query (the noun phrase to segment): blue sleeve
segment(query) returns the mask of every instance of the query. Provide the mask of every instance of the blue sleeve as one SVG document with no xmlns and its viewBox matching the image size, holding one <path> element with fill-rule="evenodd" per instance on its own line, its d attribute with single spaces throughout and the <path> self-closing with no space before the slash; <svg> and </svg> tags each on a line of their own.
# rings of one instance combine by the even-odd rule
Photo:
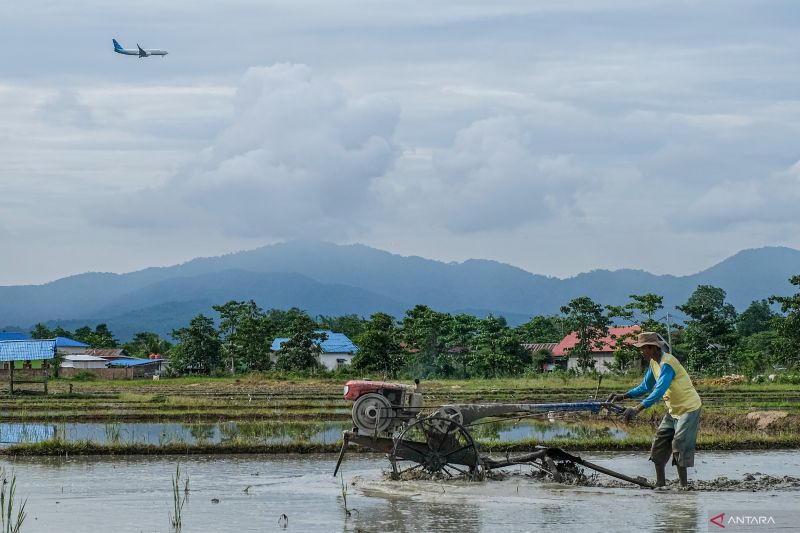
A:
<svg viewBox="0 0 800 533">
<path fill-rule="evenodd" d="M 648 368 L 641 384 L 627 392 L 626 396 L 630 398 L 637 398 L 647 393 L 655 386 L 656 382 L 654 377 L 650 368 Z"/>
<path fill-rule="evenodd" d="M 648 397 L 641 402 L 644 407 L 648 408 L 654 404 L 657 401 L 663 397 L 670 385 L 675 375 L 674 369 L 666 363 L 662 365 L 660 375 L 654 389 Z"/>
</svg>

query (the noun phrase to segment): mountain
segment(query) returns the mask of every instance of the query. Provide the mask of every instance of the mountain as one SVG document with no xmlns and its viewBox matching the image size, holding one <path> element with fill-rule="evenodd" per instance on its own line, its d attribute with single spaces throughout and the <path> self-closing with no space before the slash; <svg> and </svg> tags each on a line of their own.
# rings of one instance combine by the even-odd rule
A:
<svg viewBox="0 0 800 533">
<path fill-rule="evenodd" d="M 406 257 L 361 245 L 338 245 L 321 242 L 295 241 L 217 257 L 199 258 L 176 266 L 152 268 L 126 274 L 86 273 L 39 285 L 0 287 L 0 325 L 28 327 L 37 322 L 57 323 L 68 329 L 104 321 L 122 339 L 130 338 L 136 331 L 150 330 L 166 336 L 173 328 L 182 327 L 199 312 L 214 315 L 210 306 L 232 300 L 254 299 L 262 308 L 301 307 L 313 315 L 370 314 L 380 310 L 399 316 L 419 302 L 443 311 L 503 315 L 512 323 L 520 323 L 533 315 L 555 313 L 572 298 L 585 295 L 602 304 L 624 304 L 630 294 L 656 293 L 664 296 L 665 309 L 676 315 L 674 306 L 684 303 L 700 283 L 725 288 L 729 301 L 742 311 L 753 300 L 794 292 L 787 278 L 800 272 L 800 250 L 774 247 L 745 250 L 704 271 L 688 276 L 655 275 L 639 270 L 596 270 L 565 279 L 537 275 L 512 266 L 489 260 L 468 260 L 461 263 L 446 263 L 418 257 Z"/>
</svg>

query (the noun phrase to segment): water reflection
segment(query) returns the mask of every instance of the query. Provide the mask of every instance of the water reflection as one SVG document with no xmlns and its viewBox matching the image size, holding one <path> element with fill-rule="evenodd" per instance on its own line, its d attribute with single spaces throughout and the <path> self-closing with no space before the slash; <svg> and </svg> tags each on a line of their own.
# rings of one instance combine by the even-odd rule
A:
<svg viewBox="0 0 800 533">
<path fill-rule="evenodd" d="M 459 531 L 459 533 L 474 533 L 486 530 L 478 507 L 471 502 L 458 503 L 454 502 L 415 501 L 400 500 L 377 493 L 372 496 L 385 497 L 385 506 L 372 506 L 353 512 L 355 531 L 388 531 L 407 532 L 430 531 Z"/>
<path fill-rule="evenodd" d="M 232 422 L 187 424 L 177 423 L 61 423 L 56 424 L 34 423 L 0 423 L 0 442 L 4 445 L 39 442 L 49 440 L 61 440 L 69 442 L 86 441 L 101 444 L 112 444 L 129 443 L 159 445 L 176 444 L 211 444 L 232 443 L 255 444 L 280 444 L 302 442 L 330 444 L 338 441 L 346 424 L 339 422 L 300 423 L 230 421 Z"/>
<path fill-rule="evenodd" d="M 545 441 L 556 438 L 572 438 L 581 439 L 604 438 L 623 439 L 628 435 L 625 431 L 619 428 L 600 425 L 551 423 L 546 421 L 532 420 L 522 420 L 518 421 L 501 421 L 476 424 L 470 427 L 470 432 L 477 441 L 483 441 L 496 440 L 504 442 L 510 442 L 535 439 Z"/>
<path fill-rule="evenodd" d="M 72 422 L 50 423 L 0 423 L 0 443 L 6 445 L 22 443 L 32 443 L 56 439 L 70 442 L 87 441 L 99 444 L 147 444 L 156 445 L 179 444 L 289 444 L 295 443 L 332 444 L 340 440 L 342 431 L 351 427 L 350 421 L 294 422 L 268 421 L 226 421 L 215 423 L 136 422 L 92 423 Z M 477 424 L 469 428 L 472 435 L 479 442 L 493 441 L 510 442 L 529 440 L 547 441 L 554 438 L 625 438 L 624 430 L 595 425 L 552 423 L 535 420 L 511 420 Z"/>
<path fill-rule="evenodd" d="M 696 498 L 693 494 L 686 493 L 687 501 L 673 501 L 665 502 L 665 505 L 656 508 L 654 512 L 654 522 L 653 531 L 660 533 L 667 533 L 689 531 L 693 531 L 699 529 L 698 519 L 700 512 Z"/>
</svg>

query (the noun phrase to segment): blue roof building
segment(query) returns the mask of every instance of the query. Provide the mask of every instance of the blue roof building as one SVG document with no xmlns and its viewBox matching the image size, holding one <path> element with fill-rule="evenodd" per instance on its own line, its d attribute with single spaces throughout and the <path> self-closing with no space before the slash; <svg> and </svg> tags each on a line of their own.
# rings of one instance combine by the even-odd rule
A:
<svg viewBox="0 0 800 533">
<path fill-rule="evenodd" d="M 331 370 L 345 364 L 349 364 L 353 356 L 357 353 L 358 349 L 356 346 L 346 335 L 328 330 L 318 330 L 315 332 L 324 334 L 328 337 L 318 344 L 322 352 L 320 355 L 320 362 Z M 280 350 L 282 344 L 290 339 L 287 338 L 276 338 L 273 342 L 271 348 L 273 352 Z"/>
<path fill-rule="evenodd" d="M 9 393 L 13 395 L 15 380 L 14 375 L 17 361 L 23 361 L 23 379 L 17 381 L 24 383 L 41 383 L 44 387 L 44 394 L 48 392 L 47 380 L 48 370 L 48 365 L 43 362 L 40 368 L 34 369 L 30 361 L 46 361 L 53 359 L 56 353 L 55 340 L 0 340 L 0 361 L 3 367 L 8 367 Z M 32 379 L 37 374 L 41 376 L 41 380 Z"/>
<path fill-rule="evenodd" d="M 12 332 L 2 331 L 0 334 L 0 341 L 7 340 L 28 340 L 31 338 L 27 334 L 20 332 Z"/>
<path fill-rule="evenodd" d="M 108 362 L 108 366 L 111 367 L 117 366 L 120 367 L 130 367 L 146 365 L 151 364 L 155 365 L 159 365 L 165 360 L 161 359 L 151 359 L 133 358 L 128 359 L 116 359 Z"/>
<path fill-rule="evenodd" d="M 89 348 L 91 345 L 66 337 L 55 337 L 56 348 Z"/>
<path fill-rule="evenodd" d="M 44 360 L 54 359 L 55 353 L 55 340 L 5 340 L 0 342 L 0 362 L 21 361 Z"/>
</svg>

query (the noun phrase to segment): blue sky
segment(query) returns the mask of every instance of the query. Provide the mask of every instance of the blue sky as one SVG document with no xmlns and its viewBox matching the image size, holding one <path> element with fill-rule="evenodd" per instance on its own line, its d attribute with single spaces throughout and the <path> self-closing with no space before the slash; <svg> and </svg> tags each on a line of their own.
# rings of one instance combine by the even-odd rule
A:
<svg viewBox="0 0 800 533">
<path fill-rule="evenodd" d="M 308 236 L 343 243 L 360 242 L 395 252 L 449 260 L 490 257 L 537 273 L 566 276 L 595 268 L 641 268 L 657 273 L 693 273 L 744 248 L 772 245 L 800 247 L 800 134 L 798 6 L 791 1 L 630 1 L 626 0 L 469 2 L 304 1 L 163 2 L 35 1 L 3 7 L 0 22 L 0 247 L 0 284 L 39 283 L 82 271 L 128 271 Z M 168 58 L 137 59 L 112 53 L 112 36 L 125 45 L 168 49 Z"/>
</svg>

